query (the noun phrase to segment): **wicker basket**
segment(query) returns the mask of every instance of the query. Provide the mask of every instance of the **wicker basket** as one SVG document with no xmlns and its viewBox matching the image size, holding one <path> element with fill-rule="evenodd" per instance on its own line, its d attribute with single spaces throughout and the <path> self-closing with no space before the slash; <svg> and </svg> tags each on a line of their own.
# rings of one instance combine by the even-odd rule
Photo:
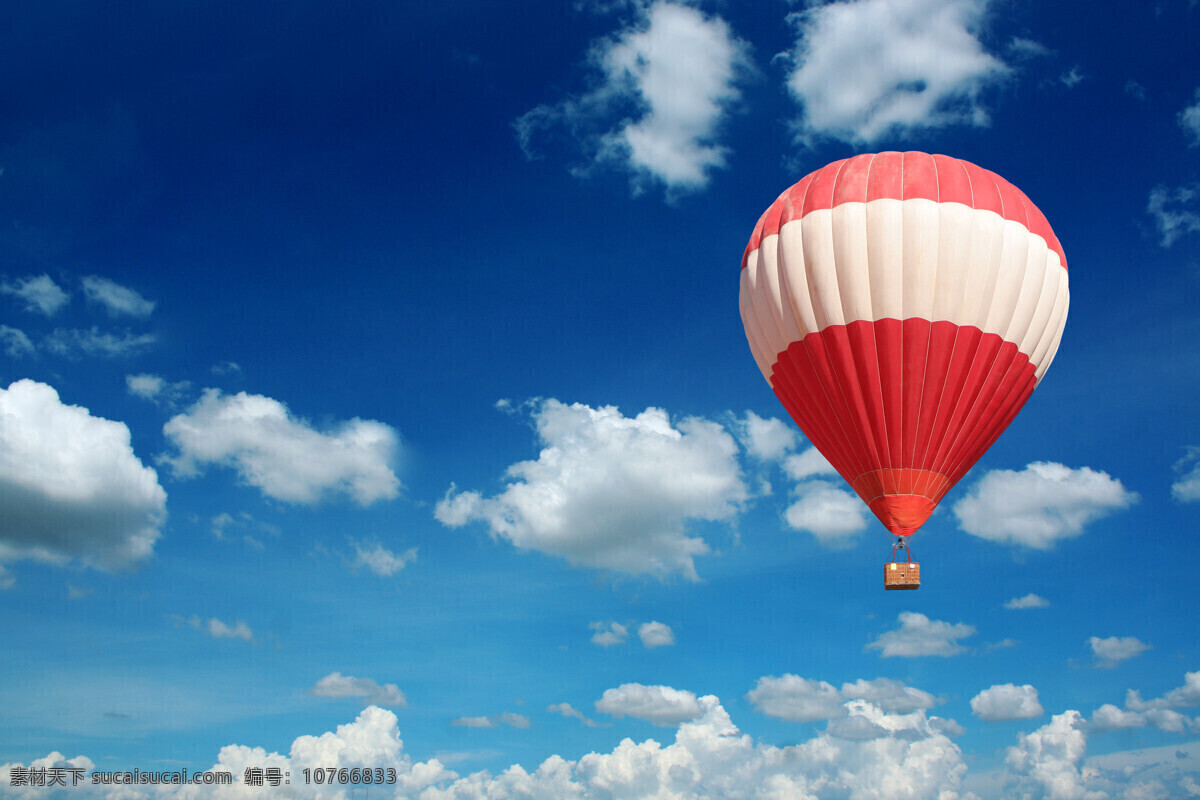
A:
<svg viewBox="0 0 1200 800">
<path fill-rule="evenodd" d="M 885 564 L 885 590 L 914 590 L 920 587 L 920 564 L 913 561 L 907 543 L 901 540 L 893 546 L 891 562 Z M 897 561 L 900 549 L 904 551 L 906 561 Z"/>
</svg>

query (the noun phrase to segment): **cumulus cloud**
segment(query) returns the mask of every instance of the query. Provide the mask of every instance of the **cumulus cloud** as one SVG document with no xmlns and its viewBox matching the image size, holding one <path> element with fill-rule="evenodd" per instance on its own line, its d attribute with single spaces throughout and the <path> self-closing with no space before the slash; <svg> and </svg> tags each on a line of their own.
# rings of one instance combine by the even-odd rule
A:
<svg viewBox="0 0 1200 800">
<path fill-rule="evenodd" d="M 852 683 L 844 683 L 840 689 L 827 682 L 808 679 L 792 674 L 779 676 L 766 676 L 759 678 L 754 689 L 747 693 L 747 698 L 762 713 L 787 720 L 804 722 L 842 718 L 847 715 L 847 704 L 853 700 L 864 700 L 886 712 L 904 714 L 933 707 L 938 700 L 931 694 L 889 678 L 879 678 L 869 681 L 861 679 Z"/>
<path fill-rule="evenodd" d="M 594 632 L 591 638 L 591 642 L 602 647 L 610 647 L 625 642 L 628 636 L 628 630 L 626 626 L 616 622 L 597 622 L 592 622 L 589 626 Z"/>
<path fill-rule="evenodd" d="M 390 577 L 417 559 L 417 548 L 413 547 L 400 554 L 395 553 L 377 543 L 373 545 L 367 545 L 357 542 L 351 542 L 355 552 L 354 565 L 366 568 L 373 573 L 381 577 Z"/>
<path fill-rule="evenodd" d="M 976 630 L 973 626 L 963 623 L 953 624 L 943 621 L 931 620 L 923 614 L 915 612 L 901 612 L 898 618 L 901 625 L 898 629 L 881 634 L 877 639 L 867 645 L 867 649 L 879 649 L 882 657 L 953 656 L 965 652 L 965 648 L 957 640 L 975 635 Z"/>
<path fill-rule="evenodd" d="M 1182 475 L 1171 487 L 1173 497 L 1182 502 L 1192 502 L 1200 500 L 1200 447 L 1188 446 L 1186 456 L 1174 465 L 1174 469 Z"/>
<path fill-rule="evenodd" d="M 127 330 L 122 333 L 102 332 L 94 326 L 89 329 L 56 329 L 45 337 L 42 344 L 45 350 L 60 356 L 75 357 L 83 356 L 109 358 L 130 357 L 142 353 L 155 343 L 156 337 L 152 334 L 135 334 Z"/>
<path fill-rule="evenodd" d="M 1131 689 L 1127 692 L 1124 709 L 1111 704 L 1105 704 L 1093 712 L 1090 724 L 1097 732 L 1152 726 L 1167 732 L 1182 733 L 1188 730 L 1200 731 L 1200 718 L 1190 719 L 1177 710 L 1200 706 L 1200 671 L 1186 673 L 1184 684 L 1167 692 L 1161 697 L 1143 701 L 1139 691 Z"/>
<path fill-rule="evenodd" d="M 986 125 L 989 117 L 979 98 L 983 90 L 1008 75 L 1009 67 L 985 50 L 979 36 L 989 4 L 988 0 L 848 0 L 807 7 L 789 17 L 797 35 L 787 87 L 804 109 L 797 129 L 801 138 L 830 137 L 856 144 L 872 142 L 890 134 L 957 124 Z"/>
<path fill-rule="evenodd" d="M 802 481 L 816 476 L 829 475 L 837 475 L 836 471 L 824 456 L 815 447 L 811 447 L 800 453 L 788 456 L 783 463 L 785 473 L 795 481 Z"/>
<path fill-rule="evenodd" d="M 867 528 L 866 508 L 857 496 L 828 481 L 812 480 L 797 485 L 792 492 L 797 499 L 785 510 L 785 520 L 790 528 L 812 533 L 821 545 L 831 549 L 839 549 L 851 546 L 859 533 Z"/>
<path fill-rule="evenodd" d="M 374 680 L 343 675 L 339 672 L 332 672 L 319 680 L 311 687 L 310 693 L 316 697 L 333 698 L 361 698 L 365 704 L 389 707 L 407 707 L 407 701 L 402 691 L 394 684 L 381 685 Z"/>
<path fill-rule="evenodd" d="M 1190 146 L 1200 146 L 1200 87 L 1195 92 L 1193 103 L 1182 110 L 1178 117 L 1178 122 L 1190 139 Z"/>
<path fill-rule="evenodd" d="M 0 342 L 3 346 L 4 351 L 10 358 L 21 358 L 27 356 L 32 356 L 36 354 L 36 349 L 31 339 L 21 330 L 5 325 L 0 325 Z"/>
<path fill-rule="evenodd" d="M 109 570 L 133 567 L 149 558 L 166 517 L 166 496 L 153 469 L 142 464 L 132 450 L 130 430 L 122 423 L 92 416 L 87 409 L 62 403 L 54 388 L 31 380 L 21 380 L 0 391 L 0 508 L 0 564 L 24 558 L 58 564 L 74 559 L 88 566 Z"/>
<path fill-rule="evenodd" d="M 1191 184 L 1172 188 L 1161 185 L 1154 187 L 1151 191 L 1147 205 L 1147 213 L 1151 216 L 1160 235 L 1160 242 L 1163 247 L 1169 247 L 1178 239 L 1190 233 L 1200 232 L 1200 186 Z"/>
<path fill-rule="evenodd" d="M 711 170 L 725 166 L 727 149 L 716 142 L 722 122 L 741 96 L 737 84 L 749 67 L 748 46 L 736 38 L 721 17 L 709 16 L 685 4 L 662 1 L 634 5 L 635 17 L 630 26 L 593 44 L 588 61 L 596 86 L 590 92 L 529 111 L 513 123 L 525 155 L 534 157 L 533 140 L 547 129 L 565 127 L 596 163 L 615 163 L 630 171 L 639 190 L 648 181 L 660 182 L 671 192 L 693 191 L 706 186 Z"/>
<path fill-rule="evenodd" d="M 0 292 L 13 295 L 24 302 L 27 311 L 39 313 L 49 317 L 57 313 L 69 300 L 69 295 L 46 274 L 31 276 L 15 281 L 6 281 L 0 284 Z"/>
<path fill-rule="evenodd" d="M 453 528 L 475 521 L 486 523 L 493 537 L 506 539 L 517 547 L 560 556 L 573 564 L 635 574 L 649 574 L 662 579 L 676 573 L 690 580 L 699 580 L 693 558 L 710 552 L 707 542 L 686 532 L 688 520 L 725 520 L 735 515 L 749 495 L 741 477 L 734 438 L 720 425 L 703 419 L 687 418 L 673 425 L 664 410 L 649 408 L 631 419 L 612 406 L 594 408 L 578 403 L 569 406 L 551 398 L 534 406 L 533 416 L 542 448 L 537 460 L 518 462 L 506 470 L 511 481 L 502 493 L 489 499 L 474 491 L 457 492 L 453 485 L 435 509 L 436 519 Z"/>
<path fill-rule="evenodd" d="M 1072 469 L 1058 463 L 1034 462 L 1021 471 L 996 470 L 986 473 L 953 508 L 961 529 L 972 535 L 995 542 L 1048 550 L 1061 540 L 1080 536 L 1088 523 L 1130 506 L 1138 500 L 1138 496 L 1106 473 L 1088 468 Z"/>
<path fill-rule="evenodd" d="M 980 692 L 970 702 L 972 712 L 982 720 L 989 722 L 1030 719 L 1043 715 L 1044 711 L 1040 703 L 1036 688 L 1028 684 L 1021 686 L 1009 683 L 993 686 Z"/>
<path fill-rule="evenodd" d="M 641 625 L 638 630 L 639 637 L 645 647 L 651 649 L 675 644 L 674 634 L 671 628 L 665 624 L 655 621 L 651 621 Z"/>
<path fill-rule="evenodd" d="M 672 727 L 700 716 L 704 710 L 695 694 L 685 690 L 679 690 L 668 686 L 654 685 L 649 686 L 636 683 L 628 683 L 615 688 L 606 690 L 600 700 L 595 703 L 596 710 L 619 718 L 630 717 L 643 720 L 658 726 Z"/>
<path fill-rule="evenodd" d="M 215 464 L 235 469 L 243 481 L 275 499 L 293 503 L 315 503 L 328 493 L 344 493 L 361 505 L 396 497 L 401 484 L 390 468 L 399 444 L 395 430 L 380 422 L 355 418 L 324 433 L 315 429 L 305 420 L 295 418 L 281 402 L 264 396 L 247 394 L 223 395 L 218 389 L 206 389 L 197 404 L 167 422 L 163 432 L 179 452 L 161 459 L 170 465 L 178 478 L 196 475 L 204 465 Z"/>
<path fill-rule="evenodd" d="M 762 800 L 896 797 L 977 800 L 981 797 L 1021 797 L 1044 800 L 1099 800 L 1103 798 L 1188 797 L 1200 792 L 1194 763 L 1200 747 L 1194 744 L 1110 754 L 1083 760 L 1087 743 L 1084 723 L 1078 712 L 1070 709 L 1032 733 L 1022 734 L 1007 752 L 1006 768 L 982 775 L 983 782 L 973 781 L 961 751 L 945 734 L 962 728 L 952 721 L 926 717 L 923 710 L 892 715 L 862 699 L 849 702 L 846 717 L 811 739 L 783 747 L 760 743 L 740 732 L 715 696 L 697 698 L 702 714 L 678 726 L 671 741 L 622 739 L 610 752 L 591 752 L 578 758 L 551 755 L 533 770 L 514 764 L 498 774 L 483 770 L 461 777 L 437 759 L 416 763 L 405 753 L 394 712 L 371 705 L 352 722 L 320 735 L 297 737 L 286 755 L 236 743 L 222 748 L 212 768 L 236 776 L 231 787 L 190 787 L 188 800 L 249 800 L 262 796 L 265 789 L 243 784 L 246 767 L 271 768 L 297 775 L 305 769 L 378 768 L 395 770 L 396 784 L 387 788 L 390 796 L 428 800 L 510 800 L 517 797 L 543 800 L 592 797 L 626 800 L 754 797 Z M 346 797 L 343 785 L 292 784 L 290 791 L 301 800 L 334 800 Z M 83 755 L 70 759 L 55 752 L 29 766 L 77 766 L 88 771 L 95 765 Z M 13 764 L 0 765 L 0 786 L 15 796 L 26 796 L 8 785 Z M 176 787 L 149 787 L 147 797 L 174 798 L 181 796 Z M 71 792 L 85 799 L 103 797 L 105 791 L 84 785 Z M 29 797 L 46 790 L 30 788 Z"/>
<path fill-rule="evenodd" d="M 1083 721 L 1078 711 L 1070 710 L 1053 717 L 1050 723 L 1028 734 L 1020 734 L 1017 745 L 1008 748 L 1005 761 L 1007 765 L 1050 800 L 1099 800 L 1107 795 L 1088 790 L 1080 766 L 1086 747 L 1086 738 L 1082 729 Z"/>
<path fill-rule="evenodd" d="M 1135 637 L 1119 637 L 1115 636 L 1102 639 L 1096 636 L 1091 636 L 1088 641 L 1090 647 L 1097 660 L 1099 666 L 1112 667 L 1123 661 L 1136 657 L 1152 646 L 1142 642 Z"/>
<path fill-rule="evenodd" d="M 763 418 L 748 410 L 743 418 L 734 426 L 740 440 L 750 455 L 761 461 L 776 461 L 781 459 L 799 443 L 799 436 L 793 426 L 777 418 Z"/>
<path fill-rule="evenodd" d="M 1050 605 L 1049 601 L 1034 593 L 1030 593 L 1021 597 L 1012 599 L 1004 604 L 1004 608 L 1009 609 L 1027 609 L 1048 607 Z"/>
<path fill-rule="evenodd" d="M 155 307 L 155 302 L 146 299 L 134 290 L 120 285 L 106 278 L 95 276 L 85 276 L 82 281 L 84 293 L 88 301 L 102 305 L 110 317 L 126 316 L 141 318 L 150 317 Z"/>
</svg>

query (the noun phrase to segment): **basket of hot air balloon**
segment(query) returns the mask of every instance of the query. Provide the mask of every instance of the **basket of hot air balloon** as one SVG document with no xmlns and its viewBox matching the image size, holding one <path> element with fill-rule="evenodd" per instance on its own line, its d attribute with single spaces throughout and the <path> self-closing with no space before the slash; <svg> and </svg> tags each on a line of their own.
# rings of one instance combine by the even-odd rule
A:
<svg viewBox="0 0 1200 800">
<path fill-rule="evenodd" d="M 906 538 L 925 523 L 937 505 L 1001 434 L 1030 397 L 1058 350 L 1070 302 L 1064 251 L 1043 214 L 1018 188 L 994 173 L 957 158 L 914 152 L 883 152 L 840 160 L 814 171 L 783 192 L 761 217 L 742 256 L 739 305 L 748 342 L 760 371 L 801 430 L 891 533 Z"/>
<path fill-rule="evenodd" d="M 903 539 L 899 539 L 893 546 L 891 561 L 885 564 L 884 573 L 885 579 L 884 584 L 886 590 L 914 590 L 920 588 L 920 564 L 913 561 L 908 545 Z M 905 561 L 897 561 L 900 549 L 904 551 Z"/>
</svg>

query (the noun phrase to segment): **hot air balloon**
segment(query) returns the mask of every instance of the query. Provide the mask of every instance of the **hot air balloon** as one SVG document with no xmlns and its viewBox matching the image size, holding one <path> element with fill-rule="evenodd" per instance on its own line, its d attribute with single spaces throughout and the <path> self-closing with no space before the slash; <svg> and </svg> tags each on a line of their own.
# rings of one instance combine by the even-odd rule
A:
<svg viewBox="0 0 1200 800">
<path fill-rule="evenodd" d="M 843 159 L 816 170 L 783 192 L 759 219 L 742 258 L 739 305 L 747 339 L 760 370 L 794 421 L 902 546 L 1016 416 L 1046 372 L 1059 346 L 1070 300 L 1064 251 L 1043 214 L 1019 189 L 992 172 L 954 157 L 913 152 L 885 152 Z"/>
</svg>

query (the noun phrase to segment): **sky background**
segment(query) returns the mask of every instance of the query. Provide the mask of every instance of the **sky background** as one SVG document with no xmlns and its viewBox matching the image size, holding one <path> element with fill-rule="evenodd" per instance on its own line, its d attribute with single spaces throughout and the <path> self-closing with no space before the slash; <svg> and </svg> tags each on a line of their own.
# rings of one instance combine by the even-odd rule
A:
<svg viewBox="0 0 1200 800">
<path fill-rule="evenodd" d="M 0 48 L 0 797 L 54 797 L 54 791 L 8 785 L 12 765 L 124 770 L 287 768 L 294 797 L 336 796 L 299 781 L 303 767 L 393 767 L 398 783 L 370 795 L 421 798 L 1182 798 L 1200 796 L 1200 635 L 1196 578 L 1200 459 L 1200 6 L 1187 0 L 1096 4 L 987 0 L 856 0 L 852 2 L 132 2 L 112 4 L 49 1 L 6 8 Z M 966 158 L 1014 182 L 1044 211 L 1067 253 L 1073 302 L 1057 359 L 1020 416 L 911 540 L 924 577 L 919 592 L 883 592 L 890 537 L 793 427 L 752 360 L 737 309 L 739 259 L 759 215 L 787 186 L 830 161 L 863 152 L 914 149 Z M 69 796 L 260 797 L 268 790 L 240 786 L 218 790 L 76 788 Z"/>
</svg>

